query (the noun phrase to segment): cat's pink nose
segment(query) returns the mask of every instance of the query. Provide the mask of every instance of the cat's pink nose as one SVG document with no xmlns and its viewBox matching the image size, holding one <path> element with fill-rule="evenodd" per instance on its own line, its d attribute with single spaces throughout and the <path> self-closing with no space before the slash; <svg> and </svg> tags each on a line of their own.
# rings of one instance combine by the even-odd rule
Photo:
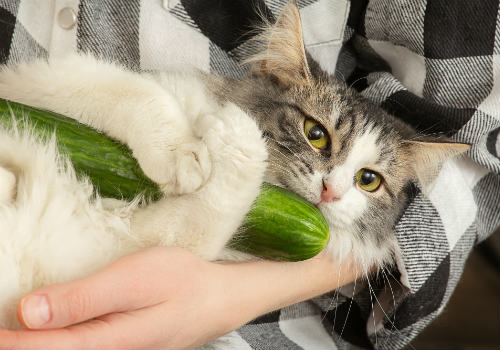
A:
<svg viewBox="0 0 500 350">
<path fill-rule="evenodd" d="M 338 201 L 341 197 L 333 188 L 333 186 L 327 182 L 323 181 L 323 189 L 321 195 L 321 200 L 324 202 Z"/>
</svg>

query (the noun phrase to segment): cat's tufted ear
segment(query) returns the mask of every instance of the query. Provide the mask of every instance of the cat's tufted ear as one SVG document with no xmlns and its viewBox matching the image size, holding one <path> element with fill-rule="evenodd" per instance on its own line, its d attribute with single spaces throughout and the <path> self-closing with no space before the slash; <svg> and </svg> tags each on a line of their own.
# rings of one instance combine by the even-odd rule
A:
<svg viewBox="0 0 500 350">
<path fill-rule="evenodd" d="M 408 163 L 413 174 L 416 180 L 418 180 L 424 189 L 431 183 L 437 174 L 443 162 L 448 159 L 461 154 L 470 149 L 470 145 L 460 143 L 440 142 L 404 141 L 402 146 L 405 151 Z"/>
<path fill-rule="evenodd" d="M 259 36 L 259 40 L 263 40 L 265 44 L 265 49 L 260 53 L 246 60 L 247 63 L 253 63 L 253 71 L 259 74 L 270 75 L 277 79 L 279 83 L 285 86 L 292 84 L 306 84 L 310 82 L 311 75 L 307 60 L 303 39 L 301 21 L 299 11 L 296 4 L 293 0 L 285 6 L 281 14 L 274 25 L 270 26 Z"/>
</svg>

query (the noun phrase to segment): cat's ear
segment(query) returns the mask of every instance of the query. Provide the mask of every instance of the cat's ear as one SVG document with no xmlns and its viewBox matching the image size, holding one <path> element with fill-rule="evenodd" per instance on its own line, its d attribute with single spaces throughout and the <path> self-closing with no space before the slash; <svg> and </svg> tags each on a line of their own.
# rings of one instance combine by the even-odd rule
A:
<svg viewBox="0 0 500 350">
<path fill-rule="evenodd" d="M 470 149 L 470 145 L 461 143 L 442 142 L 405 141 L 402 145 L 406 152 L 407 161 L 412 172 L 416 180 L 418 180 L 425 190 L 437 174 L 443 162 L 448 159 L 461 154 Z"/>
<path fill-rule="evenodd" d="M 282 85 L 287 86 L 294 84 L 306 84 L 310 82 L 311 75 L 307 60 L 303 38 L 301 21 L 298 7 L 293 0 L 285 6 L 281 14 L 275 24 L 264 30 L 263 34 L 259 38 L 265 42 L 265 49 L 260 53 L 246 60 L 247 63 L 253 63 L 253 71 L 260 74 L 269 75 L 273 76 Z"/>
</svg>

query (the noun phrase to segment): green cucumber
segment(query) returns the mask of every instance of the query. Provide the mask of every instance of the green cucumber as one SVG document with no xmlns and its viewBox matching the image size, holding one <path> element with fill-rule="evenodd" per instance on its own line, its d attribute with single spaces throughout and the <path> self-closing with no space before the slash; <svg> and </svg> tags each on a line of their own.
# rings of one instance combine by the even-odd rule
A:
<svg viewBox="0 0 500 350">
<path fill-rule="evenodd" d="M 49 138 L 55 135 L 59 150 L 63 154 L 69 156 L 77 174 L 88 177 L 102 196 L 107 197 L 130 200 L 142 192 L 149 198 L 160 199 L 161 193 L 157 185 L 144 174 L 128 148 L 122 144 L 111 139 L 92 128 L 80 123 L 73 119 L 20 104 L 0 99 L 0 125 L 10 127 L 15 119 L 18 128 L 22 129 L 28 125 L 37 135 Z"/>
<path fill-rule="evenodd" d="M 310 258 L 322 251 L 329 239 L 329 230 L 327 222 L 319 210 L 305 199 L 290 191 L 264 182 L 261 188 L 261 192 L 254 202 L 241 227 L 239 232 L 230 243 L 230 246 L 238 250 L 274 260 L 298 261 Z"/>
<path fill-rule="evenodd" d="M 19 130 L 29 126 L 34 133 L 44 137 L 55 136 L 60 152 L 69 157 L 78 176 L 83 176 L 89 178 L 101 196 L 129 200 L 142 193 L 149 199 L 157 200 L 163 196 L 157 185 L 143 173 L 128 147 L 87 126 L 67 117 L 16 103 L 0 99 L 0 126 L 11 127 L 14 120 Z M 229 244 L 232 248 L 269 259 L 295 261 L 308 259 L 319 253 L 329 241 L 329 229 L 325 219 L 318 209 L 301 197 L 288 190 L 269 184 L 263 184 L 262 189 L 234 239 Z"/>
</svg>

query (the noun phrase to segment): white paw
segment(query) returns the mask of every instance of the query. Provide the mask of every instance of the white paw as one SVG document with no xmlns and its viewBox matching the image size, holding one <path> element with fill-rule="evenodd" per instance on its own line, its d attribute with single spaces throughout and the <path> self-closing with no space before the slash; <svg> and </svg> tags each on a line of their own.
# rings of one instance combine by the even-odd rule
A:
<svg viewBox="0 0 500 350">
<path fill-rule="evenodd" d="M 265 143 L 255 121 L 238 107 L 231 103 L 227 103 L 212 115 L 205 115 L 198 117 L 194 124 L 193 131 L 199 137 L 203 138 L 212 156 L 216 156 L 228 158 L 229 157 L 236 161 L 253 161 L 262 162 L 266 160 L 267 154 Z"/>
<path fill-rule="evenodd" d="M 179 195 L 193 192 L 200 188 L 209 178 L 211 170 L 211 163 L 208 151 L 204 142 L 197 140 L 188 140 L 191 142 L 182 143 L 172 146 L 170 150 L 162 150 L 150 151 L 147 156 L 138 157 L 140 165 L 146 175 L 160 186 L 161 190 L 167 194 Z"/>
</svg>

